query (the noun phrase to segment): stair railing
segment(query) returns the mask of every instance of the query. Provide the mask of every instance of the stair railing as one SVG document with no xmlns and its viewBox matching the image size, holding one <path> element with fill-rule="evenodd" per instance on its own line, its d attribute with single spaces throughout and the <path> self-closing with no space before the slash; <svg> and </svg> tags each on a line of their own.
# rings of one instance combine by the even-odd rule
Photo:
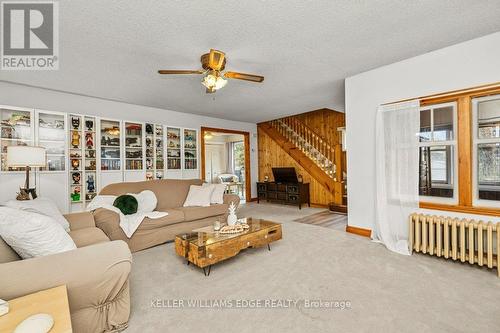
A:
<svg viewBox="0 0 500 333">
<path fill-rule="evenodd" d="M 334 147 L 326 140 L 317 134 L 315 132 L 302 122 L 294 117 L 286 117 L 276 120 L 270 121 L 270 125 L 278 131 L 283 136 L 292 143 L 311 159 L 333 179 L 337 180 L 336 169 L 336 156 Z"/>
</svg>

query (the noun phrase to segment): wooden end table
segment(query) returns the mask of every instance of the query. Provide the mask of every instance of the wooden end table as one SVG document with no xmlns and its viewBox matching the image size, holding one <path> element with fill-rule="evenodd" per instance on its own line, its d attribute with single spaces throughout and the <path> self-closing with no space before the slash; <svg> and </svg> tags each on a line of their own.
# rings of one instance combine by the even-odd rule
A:
<svg viewBox="0 0 500 333">
<path fill-rule="evenodd" d="M 177 254 L 183 257 L 187 260 L 187 264 L 191 263 L 203 269 L 205 276 L 209 276 L 212 265 L 224 260 L 235 256 L 243 249 L 267 246 L 270 252 L 270 243 L 282 239 L 282 231 L 281 224 L 265 220 L 248 218 L 238 220 L 239 223 L 246 223 L 251 227 L 242 233 L 234 234 L 221 234 L 213 230 L 213 226 L 206 227 L 194 230 L 190 233 L 177 235 L 175 239 L 175 250 Z"/>
<path fill-rule="evenodd" d="M 41 291 L 8 301 L 10 311 L 6 314 L 0 317 L 0 333 L 13 332 L 17 326 L 24 320 L 30 316 L 39 313 L 43 313 L 50 314 L 54 320 L 54 324 L 49 333 L 71 333 L 72 329 L 66 285 L 57 287 Z"/>
</svg>

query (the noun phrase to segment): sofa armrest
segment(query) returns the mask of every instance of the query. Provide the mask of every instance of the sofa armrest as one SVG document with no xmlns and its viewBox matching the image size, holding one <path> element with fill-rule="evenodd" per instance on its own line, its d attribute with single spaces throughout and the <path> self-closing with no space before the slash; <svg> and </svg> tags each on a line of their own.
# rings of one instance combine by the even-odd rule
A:
<svg viewBox="0 0 500 333">
<path fill-rule="evenodd" d="M 233 201 L 236 206 L 237 207 L 239 206 L 240 200 L 239 196 L 234 194 L 224 194 L 223 199 L 224 204 L 228 204 L 229 205 Z"/>
<path fill-rule="evenodd" d="M 91 227 L 96 227 L 93 215 L 91 212 L 78 212 L 80 213 L 75 213 L 65 214 L 64 216 L 68 221 L 70 225 L 70 230 L 73 231 L 79 229 L 81 229 Z"/>
<path fill-rule="evenodd" d="M 61 285 L 67 286 L 70 309 L 72 313 L 85 308 L 96 308 L 116 298 L 124 288 L 128 288 L 128 281 L 132 259 L 130 251 L 126 243 L 122 241 L 111 241 L 97 244 L 57 254 L 0 264 L 0 298 L 8 300 Z"/>
</svg>

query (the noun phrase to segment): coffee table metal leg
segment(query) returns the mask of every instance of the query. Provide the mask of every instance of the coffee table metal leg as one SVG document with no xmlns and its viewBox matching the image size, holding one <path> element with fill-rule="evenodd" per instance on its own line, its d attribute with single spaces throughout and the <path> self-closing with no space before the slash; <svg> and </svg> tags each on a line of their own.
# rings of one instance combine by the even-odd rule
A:
<svg viewBox="0 0 500 333">
<path fill-rule="evenodd" d="M 268 242 L 267 246 L 269 251 L 271 251 L 270 244 Z"/>
<path fill-rule="evenodd" d="M 207 267 L 203 267 L 203 271 L 205 276 L 209 276 L 210 274 L 211 269 L 211 265 L 209 265 L 207 270 Z"/>
<path fill-rule="evenodd" d="M 187 261 L 187 265 L 189 266 L 190 265 L 190 261 L 188 259 Z"/>
</svg>

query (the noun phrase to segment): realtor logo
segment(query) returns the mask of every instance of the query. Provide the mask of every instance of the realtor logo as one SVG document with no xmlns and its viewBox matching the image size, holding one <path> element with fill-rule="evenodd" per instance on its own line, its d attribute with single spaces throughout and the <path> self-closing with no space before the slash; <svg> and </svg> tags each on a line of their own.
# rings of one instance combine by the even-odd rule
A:
<svg viewBox="0 0 500 333">
<path fill-rule="evenodd" d="M 1 70 L 57 70 L 59 62 L 58 33 L 58 3 L 53 1 L 39 1 L 35 2 L 21 1 L 1 1 L 1 25 L 2 29 L 1 38 Z"/>
</svg>

